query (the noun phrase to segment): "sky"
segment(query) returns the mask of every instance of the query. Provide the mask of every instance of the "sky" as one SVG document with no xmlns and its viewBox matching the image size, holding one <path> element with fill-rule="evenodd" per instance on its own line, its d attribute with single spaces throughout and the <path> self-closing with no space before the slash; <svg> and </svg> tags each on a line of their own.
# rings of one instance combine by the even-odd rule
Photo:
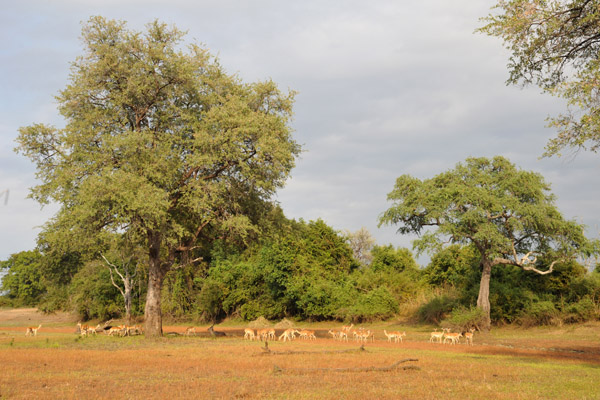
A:
<svg viewBox="0 0 600 400">
<path fill-rule="evenodd" d="M 95 15 L 126 21 L 129 29 L 144 30 L 146 24 L 157 19 L 187 32 L 185 42 L 204 44 L 228 72 L 248 82 L 272 79 L 281 89 L 297 91 L 292 125 L 295 140 L 304 148 L 288 182 L 275 196 L 288 218 L 310 220 L 320 219 L 341 232 L 367 228 L 379 244 L 411 248 L 412 236 L 399 235 L 394 226 L 378 227 L 378 216 L 392 205 L 386 199 L 397 178 L 406 173 L 425 180 L 452 168 L 469 157 L 505 156 L 522 169 L 540 172 L 551 185 L 558 207 L 565 217 L 585 224 L 588 237 L 598 238 L 600 230 L 600 154 L 581 152 L 560 157 L 541 158 L 546 142 L 557 133 L 546 126 L 546 119 L 565 110 L 565 103 L 532 87 L 506 86 L 508 54 L 500 40 L 475 32 L 495 2 L 489 0 L 351 1 L 223 0 L 217 1 L 151 0 L 22 0 L 3 4 L 0 23 L 0 260 L 20 251 L 33 249 L 42 225 L 58 210 L 58 205 L 41 206 L 26 196 L 36 183 L 35 167 L 29 160 L 13 151 L 19 128 L 41 122 L 59 127 L 65 125 L 56 108 L 55 96 L 69 83 L 70 63 L 84 52 L 80 37 L 82 24 Z"/>
</svg>

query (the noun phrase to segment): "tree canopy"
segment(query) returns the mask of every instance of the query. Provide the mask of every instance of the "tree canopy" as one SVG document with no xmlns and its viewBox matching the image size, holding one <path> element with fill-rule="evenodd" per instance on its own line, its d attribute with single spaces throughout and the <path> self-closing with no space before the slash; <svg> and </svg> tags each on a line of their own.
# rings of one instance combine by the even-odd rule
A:
<svg viewBox="0 0 600 400">
<path fill-rule="evenodd" d="M 80 237 L 82 247 L 87 242 L 102 242 L 103 234 L 127 231 L 130 237 L 145 247 L 149 257 L 148 290 L 146 305 L 146 334 L 152 336 L 161 334 L 160 290 L 166 273 L 176 265 L 183 265 L 197 261 L 199 248 L 213 235 L 245 237 L 256 230 L 256 204 L 267 202 L 288 176 L 301 149 L 291 136 L 290 123 L 294 93 L 283 94 L 272 81 L 245 83 L 235 76 L 227 74 L 207 50 L 195 44 L 182 48 L 183 32 L 158 22 L 149 23 L 145 32 L 129 31 L 124 22 L 93 17 L 84 25 L 82 34 L 84 53 L 72 65 L 69 85 L 57 96 L 60 112 L 66 122 L 64 129 L 38 124 L 20 128 L 17 150 L 35 162 L 40 183 L 32 189 L 31 196 L 44 204 L 53 200 L 63 206 L 45 229 L 61 236 Z"/>
<path fill-rule="evenodd" d="M 565 261 L 582 252 L 590 249 L 583 233 L 583 226 L 573 221 L 565 220 L 554 204 L 555 199 L 542 176 L 534 172 L 524 171 L 517 168 L 505 158 L 497 156 L 492 159 L 482 158 L 470 158 L 453 169 L 429 179 L 421 180 L 405 174 L 398 178 L 393 191 L 388 194 L 388 200 L 394 204 L 380 216 L 380 224 L 400 225 L 397 232 L 421 234 L 414 244 L 419 253 L 428 250 L 436 253 L 449 243 L 473 244 L 479 253 L 482 273 L 477 304 L 487 315 L 487 329 L 490 322 L 489 283 L 492 267 L 502 265 L 512 265 L 541 274 L 550 273 L 558 262 Z"/>
<path fill-rule="evenodd" d="M 558 135 L 547 143 L 545 155 L 559 155 L 564 148 L 587 149 L 596 152 L 600 147 L 600 99 L 598 92 L 600 77 L 600 2 L 596 0 L 512 0 L 499 1 L 495 8 L 498 12 L 487 16 L 483 20 L 486 24 L 479 31 L 501 38 L 512 53 L 508 64 L 510 75 L 508 83 L 536 84 L 548 92 L 566 99 L 568 103 L 567 113 L 549 119 L 550 125 L 558 129 Z"/>
</svg>

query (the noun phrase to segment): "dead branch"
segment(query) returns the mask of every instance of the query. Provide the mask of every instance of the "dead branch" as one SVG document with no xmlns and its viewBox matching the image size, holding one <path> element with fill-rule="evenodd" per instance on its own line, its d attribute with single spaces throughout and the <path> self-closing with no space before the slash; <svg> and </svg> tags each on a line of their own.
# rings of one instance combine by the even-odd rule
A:
<svg viewBox="0 0 600 400">
<path fill-rule="evenodd" d="M 400 369 L 403 370 L 421 370 L 418 366 L 411 365 L 405 366 L 400 366 L 400 364 L 407 362 L 416 362 L 418 359 L 409 358 L 398 361 L 391 365 L 386 367 L 378 367 L 370 366 L 372 367 L 349 368 L 282 368 L 274 364 L 273 373 L 294 372 L 387 372 Z"/>
<path fill-rule="evenodd" d="M 333 350 L 311 351 L 296 351 L 292 350 L 288 351 L 273 351 L 268 348 L 268 343 L 269 342 L 265 341 L 265 347 L 261 347 L 262 353 L 259 355 L 281 355 L 304 354 L 330 354 L 351 353 L 367 351 L 362 344 L 358 349 Z"/>
</svg>

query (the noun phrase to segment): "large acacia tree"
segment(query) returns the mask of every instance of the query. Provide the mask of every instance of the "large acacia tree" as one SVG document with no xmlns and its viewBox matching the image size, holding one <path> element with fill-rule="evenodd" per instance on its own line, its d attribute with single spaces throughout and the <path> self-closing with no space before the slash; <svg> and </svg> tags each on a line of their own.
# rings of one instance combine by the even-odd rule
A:
<svg viewBox="0 0 600 400">
<path fill-rule="evenodd" d="M 54 233 L 59 232 L 83 244 L 101 238 L 103 234 L 127 232 L 146 248 L 149 262 L 149 278 L 145 312 L 146 336 L 162 335 L 161 289 L 165 275 L 170 269 L 199 260 L 199 251 L 211 235 L 245 234 L 256 229 L 256 221 L 248 216 L 252 204 L 268 201 L 288 176 L 300 149 L 291 136 L 290 122 L 294 93 L 282 93 L 272 81 L 245 83 L 235 76 L 228 75 L 208 51 L 197 45 L 182 46 L 183 32 L 155 21 L 149 24 L 145 32 L 129 31 L 124 23 L 93 16 L 83 28 L 84 53 L 72 65 L 69 84 L 57 97 L 60 112 L 66 121 L 63 129 L 37 124 L 20 129 L 17 150 L 37 163 L 37 176 L 41 183 L 32 189 L 31 196 L 42 203 L 57 202 L 63 206 L 46 228 Z"/>
<path fill-rule="evenodd" d="M 513 265 L 542 275 L 551 273 L 556 263 L 567 260 L 589 249 L 589 243 L 584 237 L 582 225 L 572 221 L 565 220 L 556 207 L 549 186 L 539 174 L 518 169 L 504 157 L 470 158 L 453 169 L 429 179 L 422 180 L 406 175 L 399 177 L 392 192 L 388 193 L 388 200 L 394 204 L 380 216 L 380 224 L 397 224 L 399 234 L 415 233 L 421 235 L 413 244 L 420 254 L 427 249 L 435 253 L 448 244 L 473 244 L 479 252 L 482 273 L 477 304 L 484 312 L 486 330 L 490 327 L 490 313 L 489 288 L 492 268 L 505 265 Z"/>
<path fill-rule="evenodd" d="M 479 31 L 501 38 L 511 53 L 508 65 L 510 76 L 507 83 L 514 84 L 536 84 L 547 92 L 565 98 L 568 103 L 568 110 L 563 114 L 550 119 L 550 125 L 558 129 L 558 135 L 548 142 L 545 155 L 560 154 L 564 148 L 599 150 L 600 144 L 600 0 L 504 0 L 495 5 L 493 13 L 484 18 L 486 24 Z"/>
</svg>

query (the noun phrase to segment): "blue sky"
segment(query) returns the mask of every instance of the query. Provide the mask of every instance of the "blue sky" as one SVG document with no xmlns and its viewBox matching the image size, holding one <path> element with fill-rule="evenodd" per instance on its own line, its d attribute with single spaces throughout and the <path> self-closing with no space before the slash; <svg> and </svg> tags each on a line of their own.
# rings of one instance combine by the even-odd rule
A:
<svg viewBox="0 0 600 400">
<path fill-rule="evenodd" d="M 467 157 L 503 155 L 523 169 L 538 171 L 551 183 L 559 208 L 567 218 L 586 224 L 589 237 L 599 237 L 600 155 L 581 153 L 560 158 L 540 159 L 546 142 L 556 133 L 545 126 L 547 117 L 563 111 L 563 101 L 540 93 L 539 88 L 506 86 L 508 53 L 499 40 L 474 33 L 494 1 L 424 0 L 415 3 L 386 0 L 369 2 L 359 1 L 155 1 L 23 0 L 4 5 L 0 18 L 0 86 L 2 90 L 0 113 L 0 192 L 10 190 L 8 205 L 0 197 L 0 261 L 18 251 L 33 249 L 39 228 L 58 208 L 52 205 L 44 207 L 27 198 L 28 188 L 36 184 L 34 165 L 13 151 L 18 128 L 37 122 L 63 126 L 53 97 L 68 83 L 70 62 L 83 52 L 80 41 L 81 23 L 96 15 L 127 21 L 129 29 L 142 30 L 145 24 L 157 19 L 187 31 L 186 41 L 203 43 L 230 73 L 237 73 L 245 82 L 272 78 L 283 89 L 297 90 L 293 127 L 296 139 L 305 149 L 285 188 L 276 196 L 288 218 L 321 219 L 340 231 L 367 228 L 379 243 L 410 247 L 412 238 L 396 235 L 394 227 L 377 228 L 377 218 L 389 205 L 385 198 L 399 175 L 409 174 L 425 179 L 449 169 Z"/>
</svg>

